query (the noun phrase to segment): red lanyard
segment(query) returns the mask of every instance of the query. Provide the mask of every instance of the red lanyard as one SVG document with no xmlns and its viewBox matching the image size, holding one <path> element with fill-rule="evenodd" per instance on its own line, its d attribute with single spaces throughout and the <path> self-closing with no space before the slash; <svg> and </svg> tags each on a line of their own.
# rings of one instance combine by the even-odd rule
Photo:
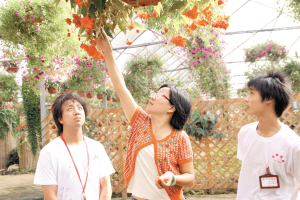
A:
<svg viewBox="0 0 300 200">
<path fill-rule="evenodd" d="M 63 137 L 63 135 L 61 135 L 61 137 L 63 141 L 64 142 L 67 149 L 73 162 L 75 168 L 79 179 L 83 189 L 83 193 L 82 193 L 84 196 L 85 198 L 85 189 L 87 181 L 88 176 L 89 164 L 89 155 L 87 146 L 86 141 L 83 136 L 83 139 L 85 143 L 87 152 L 88 164 L 87 173 L 85 182 L 84 186 L 83 186 L 78 170 L 72 156 L 70 151 Z"/>
</svg>

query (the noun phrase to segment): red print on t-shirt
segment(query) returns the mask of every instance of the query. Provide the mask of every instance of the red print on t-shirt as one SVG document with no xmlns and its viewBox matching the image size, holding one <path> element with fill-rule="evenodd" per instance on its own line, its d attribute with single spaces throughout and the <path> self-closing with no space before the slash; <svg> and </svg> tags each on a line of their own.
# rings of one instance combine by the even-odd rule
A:
<svg viewBox="0 0 300 200">
<path fill-rule="evenodd" d="M 274 161 L 279 163 L 283 163 L 286 161 L 284 160 L 282 155 L 279 156 L 279 154 L 276 154 L 272 156 L 273 160 Z"/>
</svg>

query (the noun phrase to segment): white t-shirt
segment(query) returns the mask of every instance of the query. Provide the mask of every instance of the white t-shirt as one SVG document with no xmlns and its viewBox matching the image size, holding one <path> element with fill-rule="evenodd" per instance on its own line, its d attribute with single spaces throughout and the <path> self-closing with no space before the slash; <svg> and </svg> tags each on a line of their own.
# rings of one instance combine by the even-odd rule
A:
<svg viewBox="0 0 300 200">
<path fill-rule="evenodd" d="M 39 185 L 57 185 L 57 196 L 59 200 L 79 200 L 83 199 L 82 194 L 82 187 L 75 168 L 69 153 L 64 143 L 59 136 L 47 145 L 41 150 L 35 173 L 34 184 Z M 89 158 L 89 170 L 85 193 L 87 199 L 94 200 L 99 200 L 100 190 L 100 178 L 107 176 L 115 172 L 115 171 L 108 157 L 102 144 L 96 141 L 84 136 L 87 143 Z M 75 146 L 68 145 L 68 146 L 78 170 L 83 186 L 86 179 L 88 162 L 87 161 L 87 154 L 85 142 L 84 141 Z"/>
<path fill-rule="evenodd" d="M 300 137 L 286 125 L 283 124 L 279 132 L 272 137 L 266 138 L 259 135 L 256 130 L 259 122 L 255 122 L 242 127 L 238 135 L 238 148 L 237 157 L 242 161 L 242 165 L 238 185 L 237 200 L 295 200 L 300 197 L 298 194 L 300 179 Z M 266 166 L 269 165 L 270 173 L 274 175 L 278 175 L 280 184 L 280 188 L 272 189 L 261 189 L 260 187 L 259 176 L 266 174 Z"/>
<path fill-rule="evenodd" d="M 136 158 L 134 171 L 129 183 L 127 191 L 133 195 L 137 197 L 142 198 L 149 200 L 168 200 L 170 199 L 165 189 L 158 189 L 156 185 L 155 184 L 155 178 L 159 176 L 159 175 L 154 159 L 154 145 L 152 144 L 146 147 L 145 147 L 139 151 Z"/>
</svg>

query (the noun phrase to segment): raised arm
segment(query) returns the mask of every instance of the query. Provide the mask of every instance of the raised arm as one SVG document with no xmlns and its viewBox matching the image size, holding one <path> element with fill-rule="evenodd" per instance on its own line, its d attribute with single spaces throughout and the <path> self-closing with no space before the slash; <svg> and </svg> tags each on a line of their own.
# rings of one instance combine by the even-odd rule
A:
<svg viewBox="0 0 300 200">
<path fill-rule="evenodd" d="M 118 96 L 119 96 L 123 109 L 128 120 L 130 121 L 136 110 L 138 105 L 137 105 L 128 89 L 127 88 L 122 74 L 118 68 L 116 64 L 110 44 L 107 36 L 103 30 L 104 29 L 101 29 L 104 39 L 99 36 L 96 40 L 97 42 L 97 46 L 104 52 L 105 56 L 106 65 L 112 82 L 115 90 L 116 90 Z"/>
</svg>

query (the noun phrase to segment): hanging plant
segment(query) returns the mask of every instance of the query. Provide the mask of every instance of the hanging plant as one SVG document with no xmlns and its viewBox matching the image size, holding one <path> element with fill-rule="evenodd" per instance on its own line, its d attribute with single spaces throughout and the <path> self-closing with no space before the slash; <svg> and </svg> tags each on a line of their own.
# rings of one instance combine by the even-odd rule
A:
<svg viewBox="0 0 300 200">
<path fill-rule="evenodd" d="M 47 79 L 45 83 L 45 87 L 48 88 L 48 91 L 50 94 L 54 94 L 58 92 L 58 85 L 56 81 L 49 79 Z"/>
<path fill-rule="evenodd" d="M 202 117 L 202 113 L 198 111 L 195 109 L 191 114 L 191 116 L 188 123 L 185 124 L 184 129 L 187 133 L 189 136 L 194 137 L 200 141 L 206 136 L 213 136 L 217 139 L 222 139 L 224 135 L 227 135 L 226 132 L 218 133 L 216 129 L 217 120 L 217 116 L 214 114 L 208 113 L 210 114 L 204 114 Z"/>
<path fill-rule="evenodd" d="M 299 61 L 295 60 L 291 60 L 290 62 L 286 63 L 286 64 L 283 69 L 283 72 L 287 75 L 288 75 L 292 83 L 293 92 L 298 93 L 300 92 L 300 65 Z"/>
<path fill-rule="evenodd" d="M 7 75 L 3 74 L 1 75 L 0 76 L 0 104 L 4 103 L 2 102 L 7 102 L 13 100 L 17 101 L 17 95 L 20 88 L 16 81 L 15 80 L 15 76 L 13 75 Z"/>
<path fill-rule="evenodd" d="M 26 116 L 26 120 L 28 131 L 28 138 L 31 148 L 31 150 L 34 156 L 36 155 L 37 149 L 41 141 L 41 124 L 40 107 L 39 109 L 40 102 L 40 98 L 39 93 L 35 92 L 29 81 L 23 81 L 22 86 L 22 96 L 23 100 L 24 112 Z"/>
<path fill-rule="evenodd" d="M 253 63 L 259 60 L 267 60 L 274 63 L 274 62 L 278 62 L 286 58 L 287 54 L 287 49 L 286 51 L 285 46 L 280 45 L 277 43 L 273 41 L 269 41 L 264 43 L 255 45 L 249 48 L 245 49 L 245 53 L 246 57 L 245 58 L 245 62 L 248 62 Z"/>
<path fill-rule="evenodd" d="M 6 51 L 9 58 L 14 59 L 14 51 L 16 51 L 24 57 L 26 57 L 27 67 L 28 72 L 26 77 L 30 81 L 32 86 L 36 86 L 34 90 L 39 91 L 39 84 L 40 80 L 53 71 L 57 71 L 59 67 L 67 68 L 69 67 L 67 63 L 64 65 L 53 68 L 52 64 L 54 57 L 54 55 L 59 54 L 60 58 L 64 58 L 67 62 L 69 57 L 76 53 L 77 55 L 81 55 L 78 38 L 77 35 L 67 37 L 67 24 L 65 24 L 64 19 L 69 15 L 69 11 L 63 4 L 56 7 L 51 1 L 35 0 L 27 1 L 11 0 L 6 2 L 8 4 L 0 8 L 0 26 L 2 46 Z"/>
<path fill-rule="evenodd" d="M 8 132 L 12 132 L 14 136 L 16 134 L 17 130 L 16 128 L 20 122 L 20 119 L 16 112 L 14 110 L 6 108 L 1 108 L 0 111 L 0 139 L 5 138 L 5 137 Z"/>
</svg>

